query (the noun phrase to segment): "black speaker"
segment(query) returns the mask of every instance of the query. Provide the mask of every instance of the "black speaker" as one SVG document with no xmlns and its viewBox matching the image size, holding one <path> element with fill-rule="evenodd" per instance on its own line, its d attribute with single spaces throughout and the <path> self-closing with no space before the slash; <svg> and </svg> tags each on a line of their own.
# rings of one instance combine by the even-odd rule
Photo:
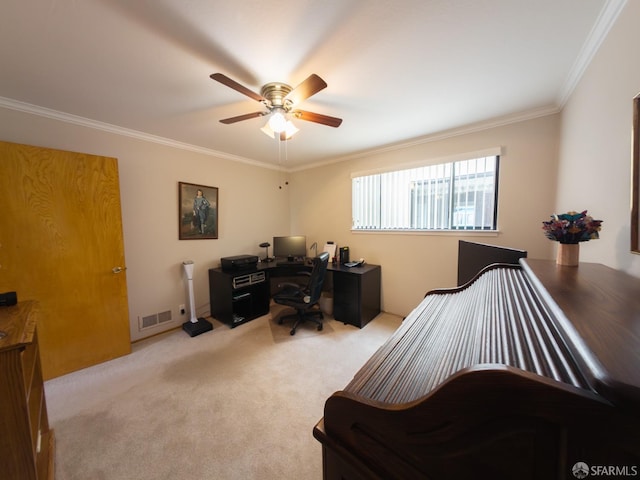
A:
<svg viewBox="0 0 640 480">
<path fill-rule="evenodd" d="M 345 246 L 346 247 L 340 247 L 339 250 L 339 262 L 341 265 L 349 262 L 350 260 L 349 247 Z"/>
<path fill-rule="evenodd" d="M 11 306 L 16 304 L 17 302 L 17 292 L 13 291 L 11 292 L 0 293 L 0 306 Z"/>
</svg>

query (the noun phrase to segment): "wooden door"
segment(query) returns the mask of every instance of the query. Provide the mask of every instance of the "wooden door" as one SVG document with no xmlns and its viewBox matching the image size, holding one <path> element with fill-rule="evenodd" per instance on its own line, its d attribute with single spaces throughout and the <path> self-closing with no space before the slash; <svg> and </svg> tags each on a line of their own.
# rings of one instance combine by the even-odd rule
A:
<svg viewBox="0 0 640 480">
<path fill-rule="evenodd" d="M 130 353 L 131 349 L 117 159 L 113 158 L 0 142 L 0 292 L 17 291 L 18 300 L 36 299 L 40 304 L 39 338 L 44 377 L 48 379 Z"/>
</svg>

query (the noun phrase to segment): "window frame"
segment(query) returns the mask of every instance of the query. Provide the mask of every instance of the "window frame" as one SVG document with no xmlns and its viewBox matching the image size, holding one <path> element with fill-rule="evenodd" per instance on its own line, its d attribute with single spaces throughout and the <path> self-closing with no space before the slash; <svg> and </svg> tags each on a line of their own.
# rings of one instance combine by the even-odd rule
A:
<svg viewBox="0 0 640 480">
<path fill-rule="evenodd" d="M 496 235 L 498 231 L 499 192 L 500 166 L 502 154 L 502 146 L 488 149 L 416 162 L 401 164 L 373 170 L 351 172 L 351 232 L 356 233 L 372 233 L 450 235 L 470 234 L 474 235 L 483 234 Z M 424 167 L 444 167 L 451 163 L 451 175 L 446 178 L 432 178 L 431 181 L 442 182 L 450 182 L 447 202 L 449 210 L 447 217 L 448 228 L 415 228 L 415 223 L 413 210 L 414 204 L 410 205 L 408 214 L 410 227 L 367 228 L 355 226 L 354 206 L 356 202 L 354 184 L 354 179 Z M 456 206 L 456 184 L 464 174 L 459 174 L 456 178 L 456 163 L 472 160 L 476 160 L 488 157 L 495 157 L 495 165 L 493 177 L 492 212 L 493 220 L 491 226 L 478 227 L 468 226 L 455 226 L 454 218 Z M 377 208 L 381 210 L 382 200 Z M 425 183 L 430 179 L 424 179 Z M 414 194 L 409 192 L 410 197 Z"/>
</svg>

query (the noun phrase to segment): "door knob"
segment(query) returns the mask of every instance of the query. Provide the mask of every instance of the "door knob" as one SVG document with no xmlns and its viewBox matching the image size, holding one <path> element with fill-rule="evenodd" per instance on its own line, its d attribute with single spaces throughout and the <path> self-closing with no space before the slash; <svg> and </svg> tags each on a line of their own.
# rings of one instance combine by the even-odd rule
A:
<svg viewBox="0 0 640 480">
<path fill-rule="evenodd" d="M 126 271 L 126 267 L 122 267 L 118 266 L 117 267 L 113 267 L 112 270 L 113 273 L 116 274 L 123 272 L 125 269 Z"/>
</svg>

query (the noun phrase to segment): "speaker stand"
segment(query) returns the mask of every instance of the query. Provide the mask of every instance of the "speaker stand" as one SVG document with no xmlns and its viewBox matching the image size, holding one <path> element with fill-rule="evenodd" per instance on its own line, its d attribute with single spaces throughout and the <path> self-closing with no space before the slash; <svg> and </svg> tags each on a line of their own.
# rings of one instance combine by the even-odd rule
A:
<svg viewBox="0 0 640 480">
<path fill-rule="evenodd" d="M 189 260 L 182 263 L 187 277 L 189 294 L 190 312 L 191 317 L 189 321 L 183 323 L 182 327 L 184 331 L 188 333 L 190 337 L 194 337 L 203 333 L 213 330 L 213 325 L 208 321 L 202 317 L 196 318 L 195 311 L 195 307 L 193 283 L 193 270 L 194 268 L 193 261 Z"/>
<path fill-rule="evenodd" d="M 213 330 L 213 326 L 210 322 L 203 318 L 199 317 L 196 322 L 188 321 L 182 324 L 183 330 L 188 333 L 190 337 L 194 337 L 203 333 Z"/>
</svg>

